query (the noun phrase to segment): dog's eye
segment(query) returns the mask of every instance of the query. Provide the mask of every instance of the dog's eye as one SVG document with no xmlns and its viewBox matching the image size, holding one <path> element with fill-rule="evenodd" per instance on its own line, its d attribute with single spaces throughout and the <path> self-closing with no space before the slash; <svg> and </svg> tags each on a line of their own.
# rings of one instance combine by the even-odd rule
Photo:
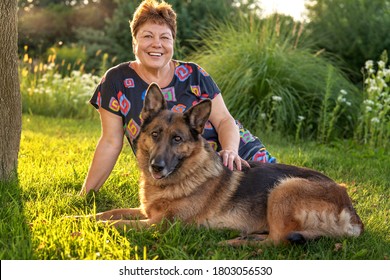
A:
<svg viewBox="0 0 390 280">
<path fill-rule="evenodd" d="M 154 131 L 151 133 L 151 135 L 153 138 L 157 138 L 158 136 L 158 132 Z"/>
<path fill-rule="evenodd" d="M 178 143 L 182 142 L 182 137 L 178 136 L 174 136 L 173 141 L 174 139 L 174 142 Z"/>
</svg>

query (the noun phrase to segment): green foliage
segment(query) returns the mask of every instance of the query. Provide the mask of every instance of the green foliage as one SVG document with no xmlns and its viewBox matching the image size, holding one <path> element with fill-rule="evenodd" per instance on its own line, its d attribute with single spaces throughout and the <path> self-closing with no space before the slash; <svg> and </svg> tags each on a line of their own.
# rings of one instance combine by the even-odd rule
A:
<svg viewBox="0 0 390 280">
<path fill-rule="evenodd" d="M 233 22 L 239 11 L 246 13 L 250 13 L 249 5 L 256 1 L 250 0 L 244 7 L 236 8 L 233 4 L 238 1 L 232 0 L 216 0 L 212 1 L 194 0 L 190 1 L 176 0 L 169 0 L 168 3 L 172 5 L 177 14 L 177 37 L 175 49 L 175 59 L 182 59 L 201 44 L 201 32 L 208 29 L 211 23 L 220 21 L 230 18 Z M 112 17 L 107 20 L 107 24 L 104 29 L 104 36 L 109 39 L 109 45 L 101 45 L 102 48 L 107 50 L 111 57 L 117 57 L 117 61 L 127 61 L 134 58 L 132 51 L 132 40 L 130 31 L 129 22 L 132 19 L 134 11 L 141 1 L 137 0 L 115 0 L 117 7 Z"/>
<path fill-rule="evenodd" d="M 132 51 L 132 41 L 129 22 L 136 8 L 140 2 L 139 0 L 114 0 L 117 6 L 111 18 L 107 19 L 106 25 L 104 29 L 104 33 L 103 37 L 107 38 L 107 44 L 100 44 L 103 50 L 107 50 L 110 55 L 117 57 L 117 61 L 128 61 L 135 58 Z M 96 38 L 99 40 L 101 38 Z"/>
<path fill-rule="evenodd" d="M 40 8 L 35 8 L 31 11 L 28 12 L 23 10 L 18 10 L 18 40 L 19 50 L 23 49 L 25 45 L 29 46 L 30 55 L 35 56 L 40 56 L 44 54 L 47 49 L 60 41 L 67 42 L 72 38 L 70 29 L 67 24 L 68 23 L 67 19 L 71 12 L 71 7 L 62 7 L 52 6 L 44 9 Z"/>
<path fill-rule="evenodd" d="M 71 5 L 66 1 L 59 0 L 50 4 L 45 1 L 27 3 L 22 1 L 18 4 L 22 8 L 31 7 L 30 9 L 19 9 L 19 49 L 21 54 L 25 46 L 29 47 L 29 55 L 38 58 L 44 58 L 49 49 L 55 49 L 57 53 L 69 56 L 70 52 L 79 52 L 80 48 L 84 50 L 79 53 L 84 55 L 85 70 L 92 73 L 103 72 L 108 69 L 101 69 L 101 57 L 95 54 L 107 54 L 106 66 L 110 67 L 121 61 L 127 61 L 135 58 L 132 52 L 132 41 L 129 24 L 134 12 L 141 1 L 137 0 L 127 1 L 129 0 L 102 1 L 85 5 L 81 2 Z M 223 0 L 208 2 L 198 0 L 194 1 L 167 1 L 172 4 L 178 15 L 178 36 L 175 48 L 175 58 L 182 59 L 201 42 L 200 31 L 207 29 L 211 22 L 219 21 L 225 18 L 235 18 L 238 8 L 232 5 L 238 1 L 232 0 L 227 1 Z M 242 5 L 239 10 L 245 13 L 250 13 L 253 9 L 250 4 L 254 1 L 248 1 L 247 5 Z M 74 59 L 67 57 L 65 62 L 73 64 Z M 59 62 L 63 60 L 58 57 Z"/>
<path fill-rule="evenodd" d="M 390 18 L 390 0 L 309 0 L 307 4 L 309 22 L 307 28 L 309 32 L 308 36 L 316 43 L 318 47 L 339 56 L 346 62 L 346 66 L 349 70 L 348 73 L 355 82 L 362 80 L 360 73 L 361 67 L 368 59 L 377 59 L 384 49 L 390 50 L 390 38 L 389 34 Z"/>
<path fill-rule="evenodd" d="M 181 53 L 176 55 L 177 58 L 181 59 L 196 49 L 196 47 L 200 45 L 202 40 L 201 33 L 209 28 L 212 23 L 225 20 L 229 18 L 233 21 L 239 11 L 233 6 L 234 0 L 220 0 L 208 1 L 207 4 L 202 0 L 193 0 L 189 1 L 177 0 L 170 0 L 169 2 L 177 13 L 177 21 L 178 29 L 177 36 L 179 48 L 175 49 Z M 249 4 L 255 1 L 248 1 Z"/>
<path fill-rule="evenodd" d="M 78 40 L 77 45 L 82 46 L 85 51 L 86 59 L 85 70 L 90 73 L 96 73 L 103 74 L 110 67 L 114 65 L 118 62 L 118 57 L 114 56 L 114 53 L 118 53 L 116 51 L 112 51 L 115 44 L 111 42 L 111 39 L 107 36 L 103 30 L 98 30 L 91 28 L 78 28 L 75 32 Z M 108 63 L 102 69 L 102 55 L 107 54 Z"/>
<path fill-rule="evenodd" d="M 111 17 L 114 9 L 116 5 L 110 0 L 101 0 L 97 2 L 90 1 L 86 6 L 84 1 L 65 1 L 61 0 L 51 1 L 52 0 L 26 1 L 19 1 L 18 21 L 19 49 L 21 53 L 25 45 L 29 46 L 29 55 L 37 58 L 43 56 L 49 47 L 55 46 L 59 47 L 66 44 L 76 43 L 77 39 L 76 34 L 76 30 L 80 28 L 92 28 L 96 30 L 101 30 L 105 25 L 105 19 Z"/>
<path fill-rule="evenodd" d="M 365 144 L 367 144 L 373 148 L 383 148 L 385 149 L 389 147 L 390 131 L 390 68 L 388 64 L 388 58 L 387 53 L 385 50 L 376 66 L 372 60 L 366 62 L 364 70 L 365 77 L 364 100 L 361 109 L 361 115 L 359 119 L 359 126 L 355 133 L 358 140 Z"/>
<path fill-rule="evenodd" d="M 71 6 L 71 1 L 72 3 L 72 5 L 79 5 L 84 3 L 86 1 L 82 0 L 71 0 L 73 1 L 65 0 L 18 0 L 18 3 L 19 7 L 25 8 L 32 7 L 44 7 L 56 5 Z"/>
<path fill-rule="evenodd" d="M 108 54 L 109 58 L 107 62 L 108 67 L 112 66 L 119 61 L 127 61 L 135 58 L 132 52 L 132 41 L 129 24 L 135 10 L 141 0 L 118 0 L 112 1 L 106 0 L 95 3 L 90 2 L 86 6 L 81 2 L 74 2 L 74 5 L 69 5 L 69 1 L 58 0 L 50 5 L 45 1 L 29 3 L 23 1 L 18 4 L 23 9 L 19 9 L 19 47 L 20 53 L 25 45 L 29 45 L 29 56 L 40 57 L 51 47 L 70 47 L 75 44 L 86 50 L 86 62 L 85 67 L 87 71 L 98 70 L 102 71 L 107 69 L 98 69 L 100 61 L 94 54 L 99 51 Z M 171 4 L 177 13 L 178 31 L 175 49 L 175 58 L 182 59 L 201 44 L 200 32 L 207 29 L 211 23 L 227 19 L 233 20 L 240 13 L 249 14 L 257 11 L 256 0 L 251 0 L 239 5 L 237 0 L 216 0 L 207 2 L 200 0 L 185 1 L 179 0 L 166 1 Z"/>
<path fill-rule="evenodd" d="M 98 120 L 92 121 L 50 118 L 25 115 L 23 119 L 23 126 L 21 146 L 19 157 L 19 184 L 0 185 L 1 218 L 0 235 L 0 259 L 32 259 L 47 260 L 58 259 L 62 260 L 75 259 L 125 260 L 134 259 L 237 259 L 241 260 L 250 259 L 368 259 L 381 260 L 389 258 L 390 247 L 388 215 L 389 208 L 388 204 L 390 175 L 386 170 L 390 163 L 388 154 L 375 153 L 370 150 L 364 150 L 350 142 L 346 143 L 339 142 L 335 147 L 323 146 L 308 141 L 293 144 L 288 140 L 274 134 L 270 137 L 264 136 L 269 149 L 283 162 L 314 168 L 324 172 L 338 181 L 346 184 L 357 210 L 365 224 L 365 232 L 358 238 L 345 238 L 338 239 L 324 238 L 310 243 L 305 246 L 288 246 L 262 248 L 254 247 L 231 248 L 217 245 L 221 241 L 236 237 L 238 233 L 234 231 L 199 229 L 176 222 L 164 228 L 159 225 L 147 230 L 137 231 L 131 229 L 124 231 L 86 219 L 77 220 L 65 217 L 72 215 L 83 215 L 114 208 L 138 206 L 138 183 L 139 173 L 130 147 L 126 145 L 110 177 L 98 194 L 85 197 L 77 196 L 87 172 L 100 132 L 100 124 Z"/>
<path fill-rule="evenodd" d="M 326 59 L 319 54 L 312 54 L 309 48 L 299 41 L 303 26 L 298 23 L 294 23 L 291 18 L 285 18 L 277 15 L 266 20 L 260 21 L 250 18 L 242 18 L 234 23 L 230 22 L 217 25 L 205 32 L 203 41 L 205 46 L 200 48 L 191 58 L 205 68 L 212 76 L 220 87 L 228 107 L 233 115 L 252 129 L 264 129 L 281 132 L 285 135 L 297 135 L 297 138 L 319 138 L 323 140 L 330 140 L 335 137 L 352 136 L 359 100 L 359 96 L 356 88 L 343 76 L 341 72 Z M 340 90 L 348 92 L 348 100 L 339 99 Z M 328 124 L 333 116 L 332 125 L 321 128 L 321 123 Z M 336 106 L 344 107 L 334 111 Z"/>
<path fill-rule="evenodd" d="M 56 59 L 56 54 L 49 55 L 48 63 L 40 63 L 35 65 L 32 59 L 25 54 L 23 62 L 19 65 L 20 88 L 22 99 L 22 109 L 24 113 L 44 115 L 54 117 L 91 118 L 97 117 L 92 106 L 88 106 L 88 102 L 97 85 L 100 81 L 100 77 L 89 74 L 83 72 L 84 65 L 78 59 L 75 64 L 68 63 L 64 60 L 59 63 L 55 63 Z"/>
<path fill-rule="evenodd" d="M 72 46 L 54 47 L 50 48 L 47 53 L 48 58 L 50 55 L 55 56 L 55 60 L 62 63 L 62 61 L 72 65 L 76 65 L 85 64 L 86 60 L 86 51 L 85 49 L 75 45 L 70 45 Z"/>
</svg>

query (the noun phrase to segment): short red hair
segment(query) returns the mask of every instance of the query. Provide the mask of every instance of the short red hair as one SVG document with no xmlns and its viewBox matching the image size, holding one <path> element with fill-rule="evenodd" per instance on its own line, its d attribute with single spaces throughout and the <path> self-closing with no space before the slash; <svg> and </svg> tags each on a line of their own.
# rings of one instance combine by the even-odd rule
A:
<svg viewBox="0 0 390 280">
<path fill-rule="evenodd" d="M 159 2 L 155 0 L 143 0 L 135 11 L 132 20 L 130 21 L 130 25 L 131 31 L 133 38 L 135 38 L 140 27 L 143 24 L 150 21 L 157 24 L 167 24 L 170 29 L 174 40 L 176 37 L 176 32 L 177 28 L 176 23 L 176 14 L 172 8 L 172 6 L 164 1 Z"/>
</svg>

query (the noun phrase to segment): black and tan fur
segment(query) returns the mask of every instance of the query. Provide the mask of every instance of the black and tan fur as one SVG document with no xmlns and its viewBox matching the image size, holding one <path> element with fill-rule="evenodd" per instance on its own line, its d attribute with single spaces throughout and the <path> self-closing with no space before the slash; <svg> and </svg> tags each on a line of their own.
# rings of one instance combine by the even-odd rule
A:
<svg viewBox="0 0 390 280">
<path fill-rule="evenodd" d="M 136 145 L 136 155 L 141 172 L 140 185 L 140 208 L 113 210 L 97 214 L 100 220 L 115 221 L 115 225 L 127 225 L 131 227 L 145 227 L 166 220 L 179 219 L 185 223 L 214 228 L 226 228 L 240 230 L 243 237 L 227 243 L 240 244 L 250 242 L 256 242 L 278 244 L 290 241 L 299 242 L 324 236 L 359 236 L 363 231 L 363 225 L 353 206 L 345 189 L 326 176 L 316 171 L 289 165 L 250 162 L 251 168 L 246 168 L 242 171 L 231 171 L 225 167 L 217 154 L 201 136 L 203 129 L 211 111 L 211 101 L 206 100 L 189 109 L 183 114 L 170 112 L 157 84 L 151 84 L 146 95 L 142 113 L 143 123 Z M 269 235 L 257 235 L 265 232 Z"/>
</svg>

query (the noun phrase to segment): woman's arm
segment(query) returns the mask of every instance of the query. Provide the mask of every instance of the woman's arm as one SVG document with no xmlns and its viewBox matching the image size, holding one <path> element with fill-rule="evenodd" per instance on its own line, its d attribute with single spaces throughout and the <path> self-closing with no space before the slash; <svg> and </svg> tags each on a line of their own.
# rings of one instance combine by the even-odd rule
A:
<svg viewBox="0 0 390 280">
<path fill-rule="evenodd" d="M 225 104 L 221 94 L 217 94 L 212 101 L 212 108 L 211 113 L 209 119 L 215 128 L 218 134 L 219 141 L 221 145 L 222 149 L 219 153 L 222 158 L 224 165 L 233 170 L 235 163 L 238 170 L 241 170 L 243 164 L 249 167 L 249 164 L 238 155 L 238 151 L 240 139 L 239 131 L 234 119 L 229 112 Z"/>
<path fill-rule="evenodd" d="M 81 195 L 86 194 L 91 190 L 98 191 L 101 186 L 102 186 L 109 176 L 113 169 L 123 146 L 123 140 L 124 134 L 122 122 L 122 118 L 116 115 L 111 113 L 104 109 L 100 108 L 99 110 L 102 129 L 101 137 L 98 142 L 92 162 L 80 193 Z"/>
</svg>

